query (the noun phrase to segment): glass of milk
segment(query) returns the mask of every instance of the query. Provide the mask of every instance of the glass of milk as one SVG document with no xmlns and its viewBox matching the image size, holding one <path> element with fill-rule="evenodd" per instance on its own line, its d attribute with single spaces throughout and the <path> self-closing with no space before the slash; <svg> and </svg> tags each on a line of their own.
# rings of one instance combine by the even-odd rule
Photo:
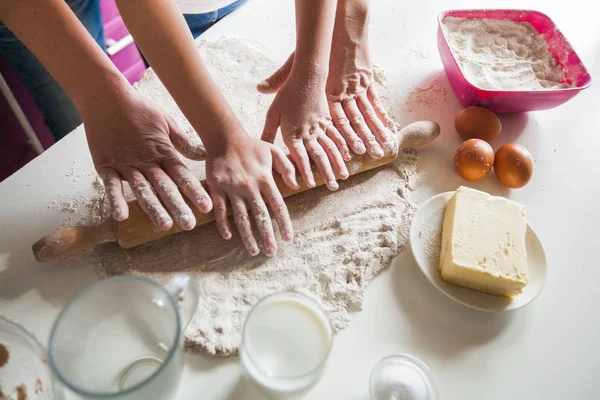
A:
<svg viewBox="0 0 600 400">
<path fill-rule="evenodd" d="M 333 341 L 333 329 L 327 316 L 323 310 L 315 301 L 301 294 L 290 292 L 285 292 L 268 296 L 256 304 L 250 312 L 245 322 L 240 350 L 241 363 L 247 375 L 256 385 L 259 390 L 271 398 L 287 398 L 302 394 L 316 384 L 323 372 Z"/>
</svg>

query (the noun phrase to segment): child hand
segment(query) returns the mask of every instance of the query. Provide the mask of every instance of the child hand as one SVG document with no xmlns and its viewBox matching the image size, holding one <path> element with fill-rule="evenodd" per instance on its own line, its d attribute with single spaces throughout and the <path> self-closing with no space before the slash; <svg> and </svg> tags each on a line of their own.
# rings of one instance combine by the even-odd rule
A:
<svg viewBox="0 0 600 400">
<path fill-rule="evenodd" d="M 330 190 L 336 190 L 339 186 L 336 180 L 336 176 L 345 180 L 349 175 L 348 171 L 344 162 L 344 158 L 349 159 L 350 155 L 344 140 L 333 124 L 328 108 L 324 85 L 310 78 L 291 78 L 287 79 L 277 94 L 267 114 L 262 139 L 272 143 L 276 136 L 278 128 L 281 128 L 282 136 L 291 156 L 300 172 L 306 184 L 313 188 L 316 184 L 311 167 L 310 160 L 315 163 L 321 176 Z"/>
<path fill-rule="evenodd" d="M 215 219 L 221 235 L 226 241 L 232 237 L 230 225 L 227 216 L 227 201 L 231 205 L 233 216 L 243 243 L 249 254 L 253 256 L 259 254 L 259 247 L 252 231 L 250 215 L 253 217 L 267 256 L 272 256 L 278 251 L 269 210 L 273 213 L 282 237 L 286 241 L 292 241 L 293 231 L 287 208 L 273 178 L 273 168 L 282 175 L 284 182 L 292 188 L 298 188 L 293 165 L 280 148 L 272 144 L 255 139 L 243 133 L 234 141 L 223 143 L 222 146 L 212 148 L 207 154 L 206 169 L 207 182 L 214 206 Z"/>
</svg>

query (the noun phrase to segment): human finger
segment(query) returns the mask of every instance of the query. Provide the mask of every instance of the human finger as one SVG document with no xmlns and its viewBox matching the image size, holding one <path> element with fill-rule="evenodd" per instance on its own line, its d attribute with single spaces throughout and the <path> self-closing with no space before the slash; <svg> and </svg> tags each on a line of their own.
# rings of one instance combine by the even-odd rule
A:
<svg viewBox="0 0 600 400">
<path fill-rule="evenodd" d="M 177 186 L 159 165 L 145 169 L 142 171 L 154 189 L 162 203 L 166 208 L 179 227 L 184 230 L 190 230 L 194 228 L 196 224 L 196 220 L 192 211 L 183 198 Z"/>
<path fill-rule="evenodd" d="M 290 152 L 290 155 L 294 161 L 303 179 L 307 186 L 312 187 L 316 186 L 316 184 L 310 163 L 309 155 L 308 154 L 303 141 L 299 139 L 293 139 L 288 147 Z"/>
<path fill-rule="evenodd" d="M 259 92 L 265 94 L 275 93 L 282 87 L 290 73 L 294 60 L 295 52 L 293 52 L 288 58 L 284 64 L 274 73 L 269 77 L 262 81 L 256 87 Z"/>
<path fill-rule="evenodd" d="M 395 146 L 391 131 L 387 128 L 377 114 L 370 102 L 366 94 L 360 94 L 357 100 L 357 104 L 369 128 L 374 135 L 379 145 L 385 148 L 390 149 Z"/>
<path fill-rule="evenodd" d="M 176 121 L 171 116 L 164 114 L 169 127 L 169 134 L 171 141 L 178 152 L 187 158 L 192 160 L 201 161 L 205 160 L 206 156 L 206 152 L 205 148 L 197 134 L 189 135 L 184 132 Z"/>
<path fill-rule="evenodd" d="M 268 257 L 272 257 L 277 251 L 277 246 L 274 232 L 270 215 L 266 205 L 259 192 L 251 194 L 253 196 L 247 200 L 250 205 L 250 210 L 254 219 L 257 230 L 261 238 L 265 252 Z"/>
<path fill-rule="evenodd" d="M 223 239 L 228 240 L 232 238 L 231 228 L 228 217 L 227 212 L 227 203 L 226 194 L 218 188 L 211 188 L 209 185 L 209 189 L 213 205 L 213 209 L 217 226 L 220 234 Z"/>
<path fill-rule="evenodd" d="M 172 226 L 173 222 L 170 216 L 157 197 L 145 176 L 138 170 L 134 168 L 129 168 L 123 171 L 125 179 L 127 180 L 141 208 L 148 216 L 152 222 L 159 230 L 164 231 L 169 230 Z"/>
<path fill-rule="evenodd" d="M 117 221 L 123 221 L 127 219 L 129 215 L 129 209 L 123 192 L 122 179 L 118 172 L 111 168 L 104 168 L 98 172 L 105 186 L 105 192 L 107 196 L 111 212 L 111 216 Z"/>
<path fill-rule="evenodd" d="M 192 174 L 190 170 L 177 159 L 174 159 L 163 162 L 163 166 L 168 174 L 184 195 L 200 212 L 205 213 L 209 212 L 212 207 L 212 202 L 208 194 L 198 179 Z"/>
<path fill-rule="evenodd" d="M 344 110 L 354 130 L 361 139 L 365 145 L 369 154 L 375 158 L 381 158 L 384 154 L 382 149 L 374 136 L 365 122 L 365 120 L 359 109 L 355 100 L 351 99 L 343 103 Z"/>
<path fill-rule="evenodd" d="M 336 176 L 342 179 L 347 179 L 349 175 L 348 170 L 345 163 L 339 150 L 333 141 L 326 135 L 323 135 L 318 138 L 318 142 L 326 153 L 333 168 Z"/>
<path fill-rule="evenodd" d="M 293 164 L 285 154 L 283 150 L 279 146 L 271 145 L 271 150 L 273 162 L 273 169 L 282 176 L 282 178 L 286 185 L 293 189 L 298 189 L 299 187 L 296 177 L 295 169 Z"/>
<path fill-rule="evenodd" d="M 380 120 L 383 121 L 384 125 L 390 129 L 394 129 L 395 124 L 385 109 L 375 88 L 372 84 L 367 91 L 367 96 L 370 102 L 373 106 Z"/>
<path fill-rule="evenodd" d="M 352 157 L 349 149 L 345 139 L 335 127 L 333 124 L 327 128 L 326 135 L 334 142 L 340 153 L 345 161 L 350 161 Z"/>
<path fill-rule="evenodd" d="M 335 127 L 345 139 L 352 151 L 357 154 L 363 154 L 367 151 L 365 145 L 353 129 L 340 102 L 330 102 L 330 113 Z"/>
<path fill-rule="evenodd" d="M 261 136 L 261 140 L 271 143 L 274 143 L 280 124 L 280 116 L 270 108 L 267 113 L 266 116 L 262 134 Z"/>
<path fill-rule="evenodd" d="M 259 249 L 256 240 L 253 235 L 247 207 L 244 201 L 241 197 L 234 196 L 230 196 L 230 201 L 235 222 L 242 241 L 249 254 L 253 256 L 258 255 Z"/>
<path fill-rule="evenodd" d="M 291 241 L 293 238 L 293 228 L 287 207 L 281 194 L 277 187 L 272 183 L 268 183 L 262 190 L 263 197 L 270 209 L 278 225 L 281 236 L 284 241 Z"/>
<path fill-rule="evenodd" d="M 320 173 L 321 177 L 324 181 L 330 190 L 337 190 L 339 187 L 334 174 L 327 154 L 318 141 L 314 139 L 306 140 L 306 149 L 311 159 L 312 159 Z"/>
</svg>

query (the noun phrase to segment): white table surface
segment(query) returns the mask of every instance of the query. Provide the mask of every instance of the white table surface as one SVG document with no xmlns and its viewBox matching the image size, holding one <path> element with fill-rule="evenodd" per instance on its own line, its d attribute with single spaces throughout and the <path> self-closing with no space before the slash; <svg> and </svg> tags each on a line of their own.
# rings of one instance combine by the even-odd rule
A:
<svg viewBox="0 0 600 400">
<path fill-rule="evenodd" d="M 597 83 L 568 103 L 555 110 L 503 117 L 504 131 L 493 147 L 512 141 L 525 145 L 535 158 L 535 174 L 528 187 L 508 192 L 491 176 L 471 186 L 517 200 L 527 206 L 528 218 L 544 243 L 550 267 L 546 287 L 537 300 L 522 310 L 505 313 L 485 313 L 469 309 L 440 294 L 420 273 L 409 250 L 399 255 L 390 268 L 377 277 L 367 291 L 363 310 L 354 315 L 349 327 L 337 336 L 328 367 L 320 383 L 307 395 L 306 399 L 368 399 L 368 380 L 371 367 L 384 356 L 395 353 L 411 353 L 426 362 L 436 376 L 443 399 L 600 399 L 600 289 L 600 269 L 597 265 L 600 183 L 600 116 L 600 87 Z M 78 132 L 67 137 L 0 185 L 0 313 L 22 322 L 44 341 L 60 307 L 79 289 L 96 278 L 93 269 L 74 269 L 35 263 L 30 250 L 31 243 L 58 226 L 65 216 L 50 204 L 90 190 L 91 163 L 84 136 Z M 492 8 L 501 2 L 467 0 L 443 1 L 374 0 L 371 43 L 373 59 L 388 71 L 389 81 L 399 100 L 393 105 L 396 116 L 402 124 L 421 119 L 434 119 L 442 125 L 442 137 L 421 153 L 422 185 L 412 197 L 419 202 L 436 193 L 454 189 L 463 183 L 452 169 L 453 154 L 460 141 L 453 128 L 453 119 L 460 106 L 451 93 L 442 113 L 424 109 L 404 113 L 401 100 L 415 83 L 426 87 L 429 80 L 443 69 L 436 48 L 437 13 L 450 8 Z M 225 36 L 251 38 L 262 42 L 279 59 L 284 59 L 293 42 L 293 2 L 254 0 L 207 32 L 205 38 Z M 502 7 L 537 9 L 549 15 L 566 35 L 594 77 L 600 80 L 600 25 L 594 12 L 586 12 L 585 0 L 562 1 L 502 1 Z M 186 366 L 178 399 L 251 399 L 241 381 L 238 361 L 186 355 Z"/>
</svg>

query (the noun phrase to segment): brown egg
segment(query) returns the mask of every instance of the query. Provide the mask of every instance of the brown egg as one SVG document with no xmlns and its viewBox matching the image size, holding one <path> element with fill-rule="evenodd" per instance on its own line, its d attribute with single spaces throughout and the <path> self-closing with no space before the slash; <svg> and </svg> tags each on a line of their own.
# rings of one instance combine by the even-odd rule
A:
<svg viewBox="0 0 600 400">
<path fill-rule="evenodd" d="M 456 153 L 454 161 L 456 170 L 461 177 L 469 181 L 473 181 L 481 179 L 489 173 L 494 163 L 494 152 L 490 145 L 485 141 L 478 139 L 470 139 L 461 144 Z"/>
<path fill-rule="evenodd" d="M 529 151 L 521 145 L 515 144 L 507 144 L 496 150 L 494 166 L 495 173 L 499 180 L 506 186 L 510 188 L 520 188 L 526 185 L 533 175 L 533 160 Z"/>
<path fill-rule="evenodd" d="M 497 116 L 491 111 L 484 108 L 472 106 L 465 109 L 458 113 L 455 119 L 455 128 L 457 132 L 463 140 L 468 140 L 474 138 L 484 140 L 488 142 L 498 137 L 502 127 L 501 123 Z"/>
</svg>

